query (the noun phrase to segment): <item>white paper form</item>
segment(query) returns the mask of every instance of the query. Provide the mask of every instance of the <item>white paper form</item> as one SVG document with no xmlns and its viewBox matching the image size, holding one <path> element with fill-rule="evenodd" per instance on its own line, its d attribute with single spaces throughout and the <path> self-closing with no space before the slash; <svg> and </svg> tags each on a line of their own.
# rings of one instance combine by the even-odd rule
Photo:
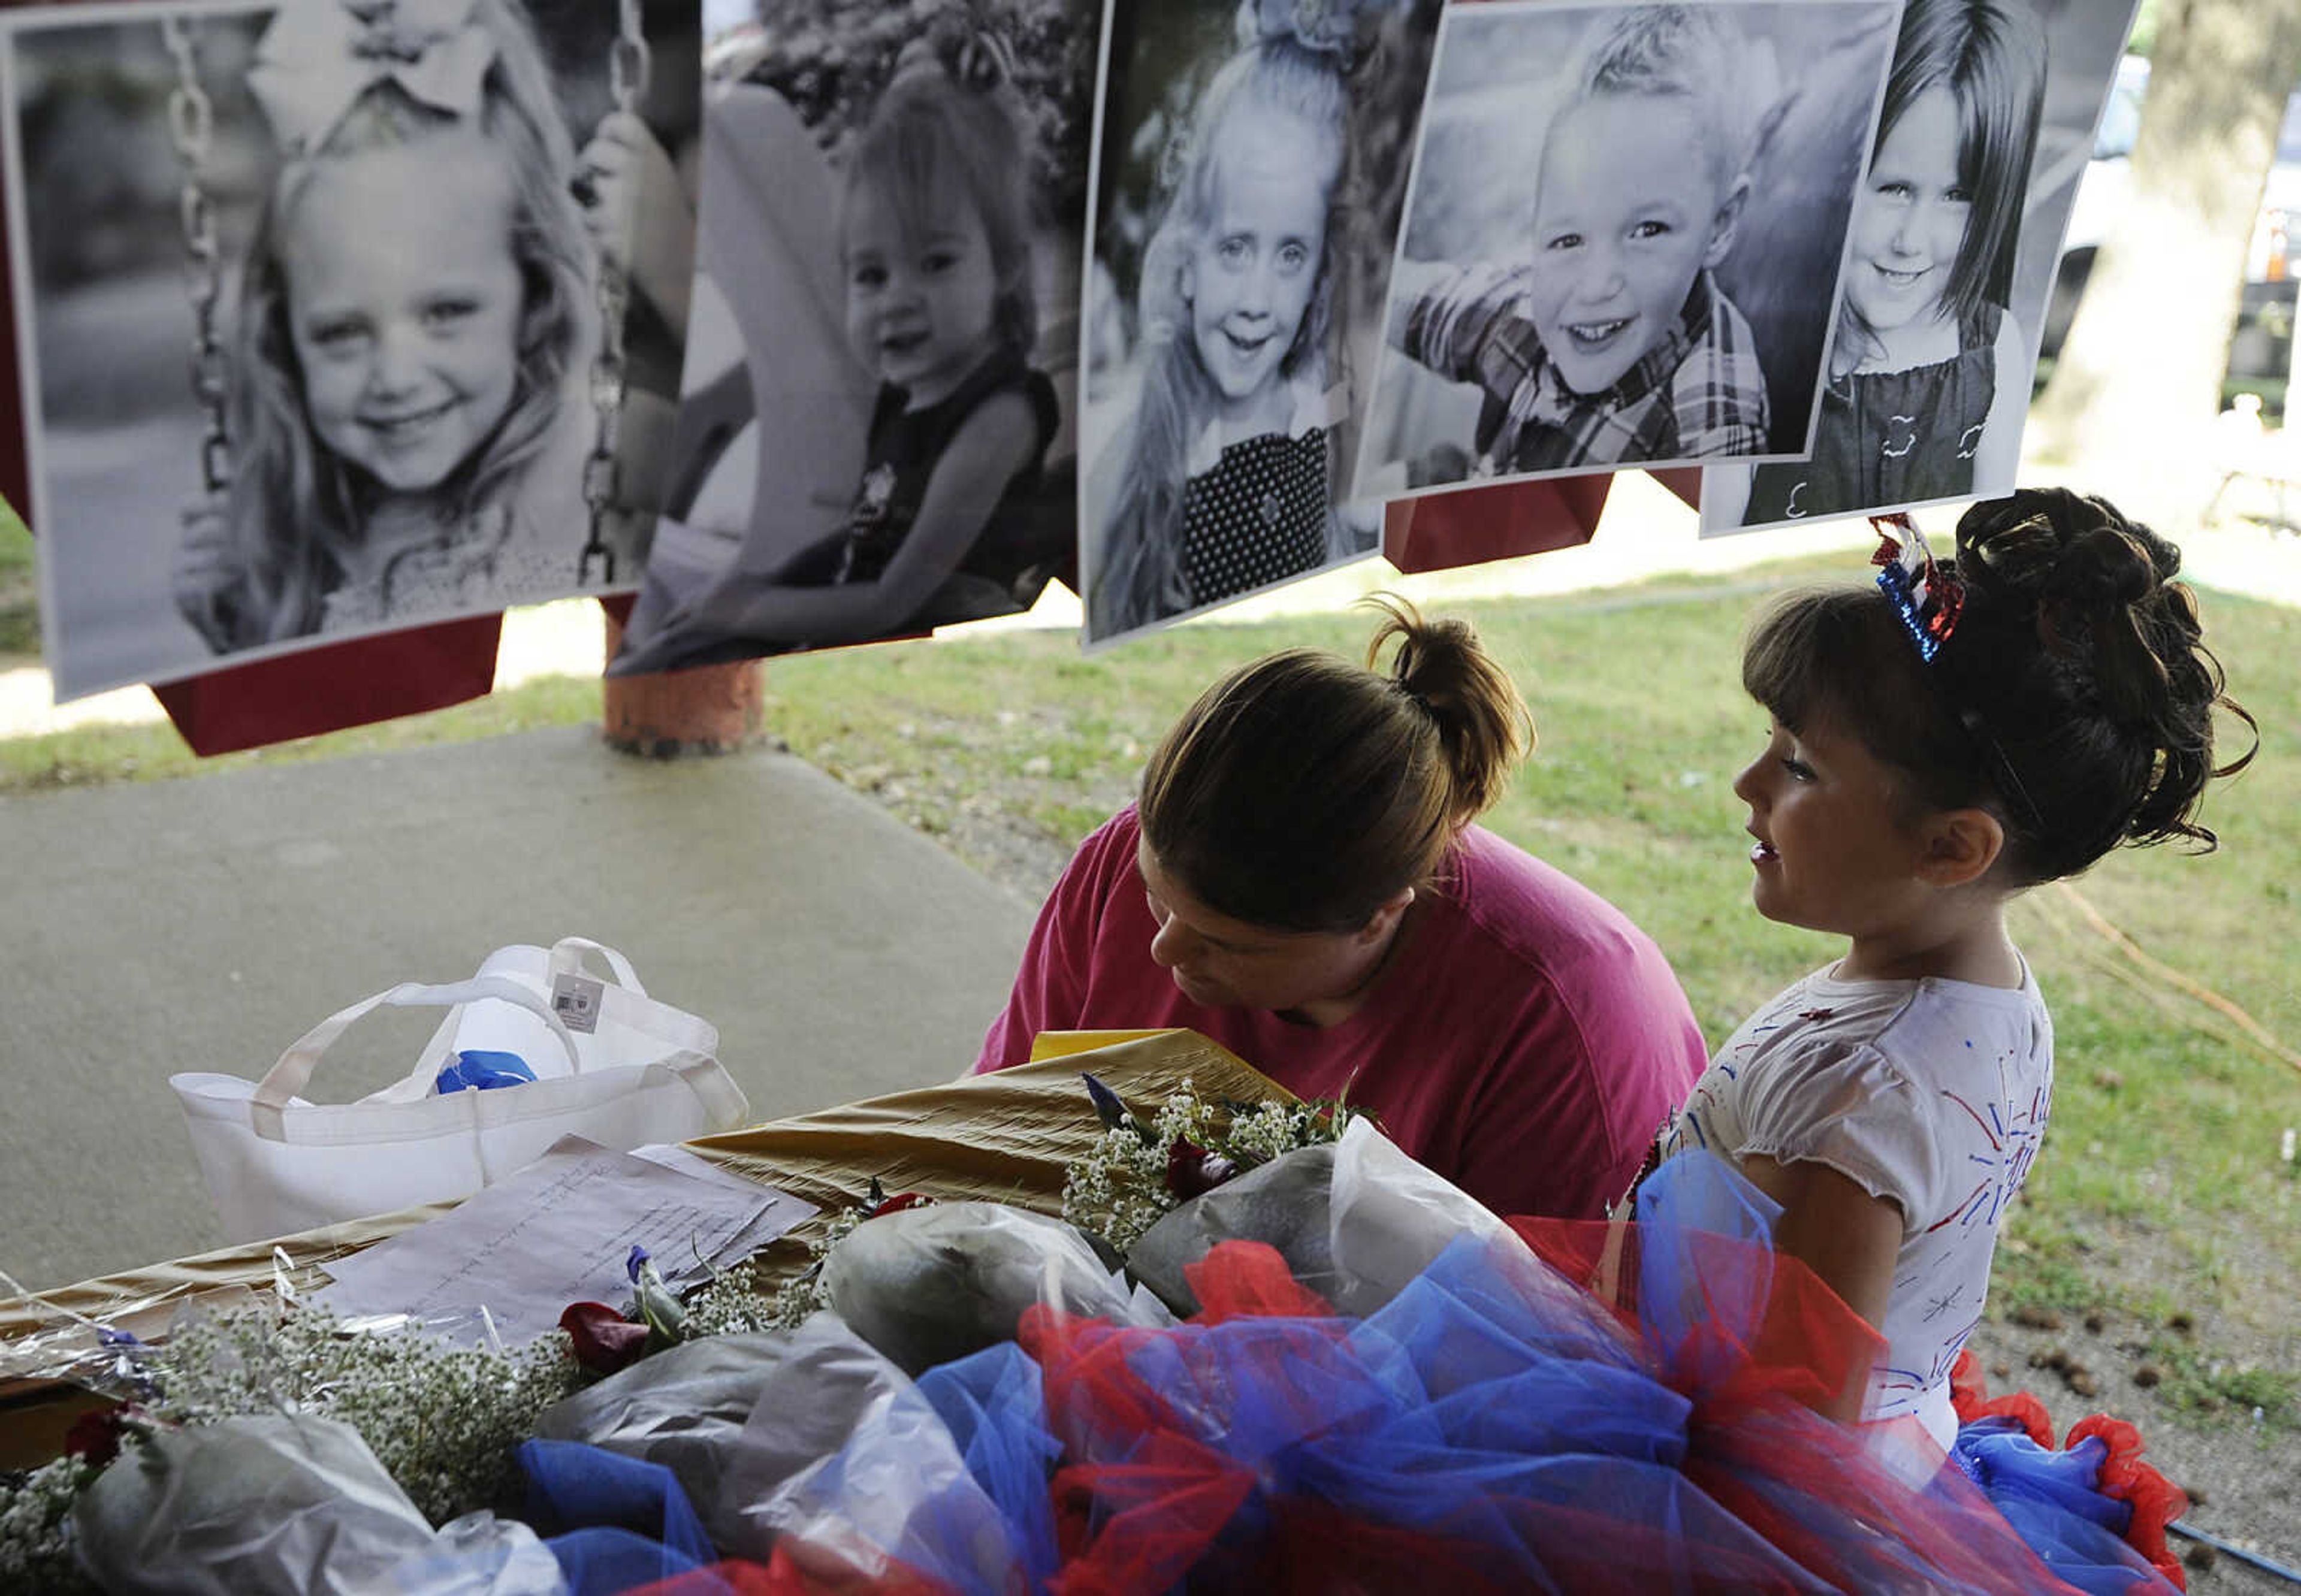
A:
<svg viewBox="0 0 2301 1596">
<path fill-rule="evenodd" d="M 454 1211 L 325 1266 L 334 1281 L 316 1299 L 341 1316 L 409 1313 L 425 1321 L 451 1320 L 484 1306 L 506 1344 L 521 1344 L 556 1327 L 565 1307 L 579 1300 L 627 1303 L 632 1295 L 624 1261 L 632 1244 L 646 1248 L 667 1277 L 700 1256 L 713 1258 L 774 1209 L 787 1228 L 814 1211 L 808 1204 L 762 1185 L 703 1179 L 570 1136 L 526 1169 L 470 1197 Z"/>
</svg>

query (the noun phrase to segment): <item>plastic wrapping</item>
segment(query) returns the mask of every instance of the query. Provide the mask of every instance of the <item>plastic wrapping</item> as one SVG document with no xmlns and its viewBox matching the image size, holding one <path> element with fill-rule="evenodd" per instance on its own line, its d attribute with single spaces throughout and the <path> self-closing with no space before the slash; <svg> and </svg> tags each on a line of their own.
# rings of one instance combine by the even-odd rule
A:
<svg viewBox="0 0 2301 1596">
<path fill-rule="evenodd" d="M 1329 1143 L 1298 1149 L 1253 1168 L 1173 1209 L 1142 1235 L 1125 1255 L 1128 1273 L 1178 1314 L 1193 1315 L 1201 1306 L 1187 1279 L 1187 1270 L 1225 1241 L 1249 1240 L 1276 1249 L 1295 1280 L 1331 1300 L 1337 1284 L 1331 1249 L 1329 1204 L 1336 1149 Z"/>
<path fill-rule="evenodd" d="M 977 1201 L 916 1206 L 868 1219 L 843 1239 L 825 1261 L 823 1282 L 831 1307 L 862 1338 L 911 1375 L 1013 1339 L 1022 1313 L 1037 1302 L 1081 1316 L 1133 1323 L 1136 1311 L 1129 1286 L 1109 1275 L 1084 1234 L 1064 1222 L 1001 1204 Z"/>
<path fill-rule="evenodd" d="M 72 1508 L 73 1533 L 82 1568 L 102 1589 L 125 1596 L 370 1596 L 379 1592 L 423 1592 L 424 1596 L 556 1596 L 565 1589 L 556 1561 L 526 1526 L 481 1513 L 456 1521 L 436 1534 L 353 1429 L 336 1421 L 303 1415 L 244 1417 L 156 1433 L 130 1450 L 80 1493 Z"/>
<path fill-rule="evenodd" d="M 527 1525 L 477 1511 L 442 1525 L 431 1548 L 406 1559 L 376 1587 L 377 1596 L 568 1596 L 559 1561 Z"/>
<path fill-rule="evenodd" d="M 574 1441 L 668 1467 L 702 1517 L 705 1530 L 722 1551 L 763 1552 L 767 1544 L 739 1515 L 735 1504 L 742 1489 L 774 1485 L 840 1444 L 844 1430 L 819 1434 L 819 1447 L 779 1461 L 740 1446 L 753 1408 L 783 1373 L 853 1361 L 857 1341 L 827 1316 L 817 1316 L 801 1333 L 707 1337 L 665 1349 L 543 1410 L 536 1424 L 536 1440 Z M 737 1458 L 747 1458 L 741 1483 L 729 1475 Z M 876 1376 L 876 1354 L 865 1370 Z"/>
<path fill-rule="evenodd" d="M 1402 1153 L 1368 1118 L 1352 1119 L 1339 1142 L 1295 1149 L 1177 1207 L 1140 1238 L 1126 1258 L 1130 1272 L 1178 1313 L 1193 1314 L 1200 1304 L 1188 1284 L 1187 1269 L 1224 1240 L 1250 1240 L 1276 1248 L 1295 1279 L 1343 1312 L 1363 1316 L 1387 1303 L 1461 1234 L 1506 1240 L 1510 1233 L 1488 1208 Z"/>
<path fill-rule="evenodd" d="M 1481 1237 L 1507 1253 L 1519 1246 L 1500 1218 L 1480 1203 L 1404 1154 L 1367 1119 L 1352 1119 L 1336 1147 L 1329 1216 L 1330 1249 L 1338 1284 L 1328 1295 L 1342 1313 L 1365 1316 L 1388 1303 L 1457 1240 L 1465 1234 Z"/>
<path fill-rule="evenodd" d="M 974 1596 L 1024 1596 L 1029 1588 L 1020 1557 L 999 1506 L 971 1474 L 947 1426 L 916 1385 L 888 1366 L 893 1376 L 852 1419 L 848 1441 L 795 1475 L 746 1514 L 751 1522 L 778 1535 L 777 1549 L 812 1566 L 825 1559 L 843 1564 L 874 1582 L 894 1567 L 925 1576 L 932 1583 Z M 774 1421 L 803 1432 L 818 1430 L 819 1416 L 775 1414 Z M 791 1391 L 794 1407 L 814 1393 Z"/>
</svg>

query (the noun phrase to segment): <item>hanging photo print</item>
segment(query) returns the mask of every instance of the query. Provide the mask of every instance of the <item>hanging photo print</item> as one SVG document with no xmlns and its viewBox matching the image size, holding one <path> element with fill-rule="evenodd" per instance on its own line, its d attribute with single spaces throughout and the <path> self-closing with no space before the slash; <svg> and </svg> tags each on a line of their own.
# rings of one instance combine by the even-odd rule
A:
<svg viewBox="0 0 2301 1596">
<path fill-rule="evenodd" d="M 1855 191 L 1892 45 L 1899 0 L 1717 0 L 1697 5 L 1496 3 L 1448 7 L 1385 317 L 1384 354 L 1356 489 L 1393 497 L 1498 480 L 1736 457 L 1796 457 L 1805 451 Z"/>
<path fill-rule="evenodd" d="M 698 28 L 694 0 L 297 0 L 281 7 L 47 7 L 13 13 L 2 37 L 12 262 L 48 659 L 59 700 L 136 681 L 165 682 L 331 640 L 634 584 L 649 520 L 645 448 L 666 431 L 677 337 L 657 297 L 665 278 L 683 286 L 690 242 L 674 227 L 632 246 L 696 121 Z"/>
<path fill-rule="evenodd" d="M 1873 514 L 2004 493 L 2012 489 L 2041 337 L 2057 273 L 2059 247 L 2136 7 L 2123 0 L 1908 0 L 1857 216 L 1818 427 L 1807 460 L 1704 472 L 1702 531 L 1710 536 L 1811 518 Z"/>
<path fill-rule="evenodd" d="M 1381 505 L 1346 503 L 1366 383 L 1379 341 L 1383 300 L 1440 6 L 1426 0 L 1112 0 L 1093 218 L 1094 261 L 1086 301 L 1087 391 L 1081 525 L 1088 640 L 1097 643 L 1373 553 L 1379 540 Z"/>
<path fill-rule="evenodd" d="M 705 117 L 699 238 L 681 412 L 650 568 L 610 675 L 658 671 L 813 647 L 870 641 L 1024 610 L 1075 562 L 1080 247 L 1100 0 L 934 0 L 892 8 L 876 0 L 767 0 L 715 10 L 707 46 L 715 81 Z"/>
</svg>

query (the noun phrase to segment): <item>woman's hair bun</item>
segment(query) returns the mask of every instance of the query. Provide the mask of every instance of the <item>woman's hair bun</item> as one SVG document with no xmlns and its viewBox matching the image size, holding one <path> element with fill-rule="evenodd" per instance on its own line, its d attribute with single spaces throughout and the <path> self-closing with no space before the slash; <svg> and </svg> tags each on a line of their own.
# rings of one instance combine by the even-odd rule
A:
<svg viewBox="0 0 2301 1596">
<path fill-rule="evenodd" d="M 1534 746 L 1535 736 L 1531 714 L 1510 674 L 1485 651 L 1470 623 L 1452 616 L 1427 620 L 1410 602 L 1391 593 L 1376 593 L 1361 601 L 1385 614 L 1368 647 L 1367 665 L 1378 671 L 1381 651 L 1395 639 L 1397 645 L 1387 673 L 1392 682 L 1431 718 L 1438 732 L 1452 777 L 1457 816 L 1464 822 L 1484 812 L 1501 798 L 1513 768 Z"/>
</svg>

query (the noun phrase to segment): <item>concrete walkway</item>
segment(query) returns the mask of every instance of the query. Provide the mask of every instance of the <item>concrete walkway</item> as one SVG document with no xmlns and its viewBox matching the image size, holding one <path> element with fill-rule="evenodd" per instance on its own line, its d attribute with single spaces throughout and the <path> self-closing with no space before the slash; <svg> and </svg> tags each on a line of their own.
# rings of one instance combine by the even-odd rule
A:
<svg viewBox="0 0 2301 1596">
<path fill-rule="evenodd" d="M 877 808 L 792 757 L 767 753 L 659 765 L 608 753 L 590 729 L 555 729 L 475 743 L 142 785 L 0 798 L 0 969 L 6 972 L 0 1011 L 0 1268 L 36 1289 L 221 1244 L 167 1075 L 188 1069 L 259 1076 L 301 1032 L 338 1007 L 404 980 L 461 980 L 496 946 L 585 934 L 626 952 L 653 994 L 719 1026 L 723 1057 L 761 1120 L 948 1078 L 966 1069 L 1012 977 L 1033 910 Z M 412 1010 L 365 1019 L 327 1056 L 309 1096 L 347 1101 L 405 1074 L 439 1015 Z"/>
</svg>

